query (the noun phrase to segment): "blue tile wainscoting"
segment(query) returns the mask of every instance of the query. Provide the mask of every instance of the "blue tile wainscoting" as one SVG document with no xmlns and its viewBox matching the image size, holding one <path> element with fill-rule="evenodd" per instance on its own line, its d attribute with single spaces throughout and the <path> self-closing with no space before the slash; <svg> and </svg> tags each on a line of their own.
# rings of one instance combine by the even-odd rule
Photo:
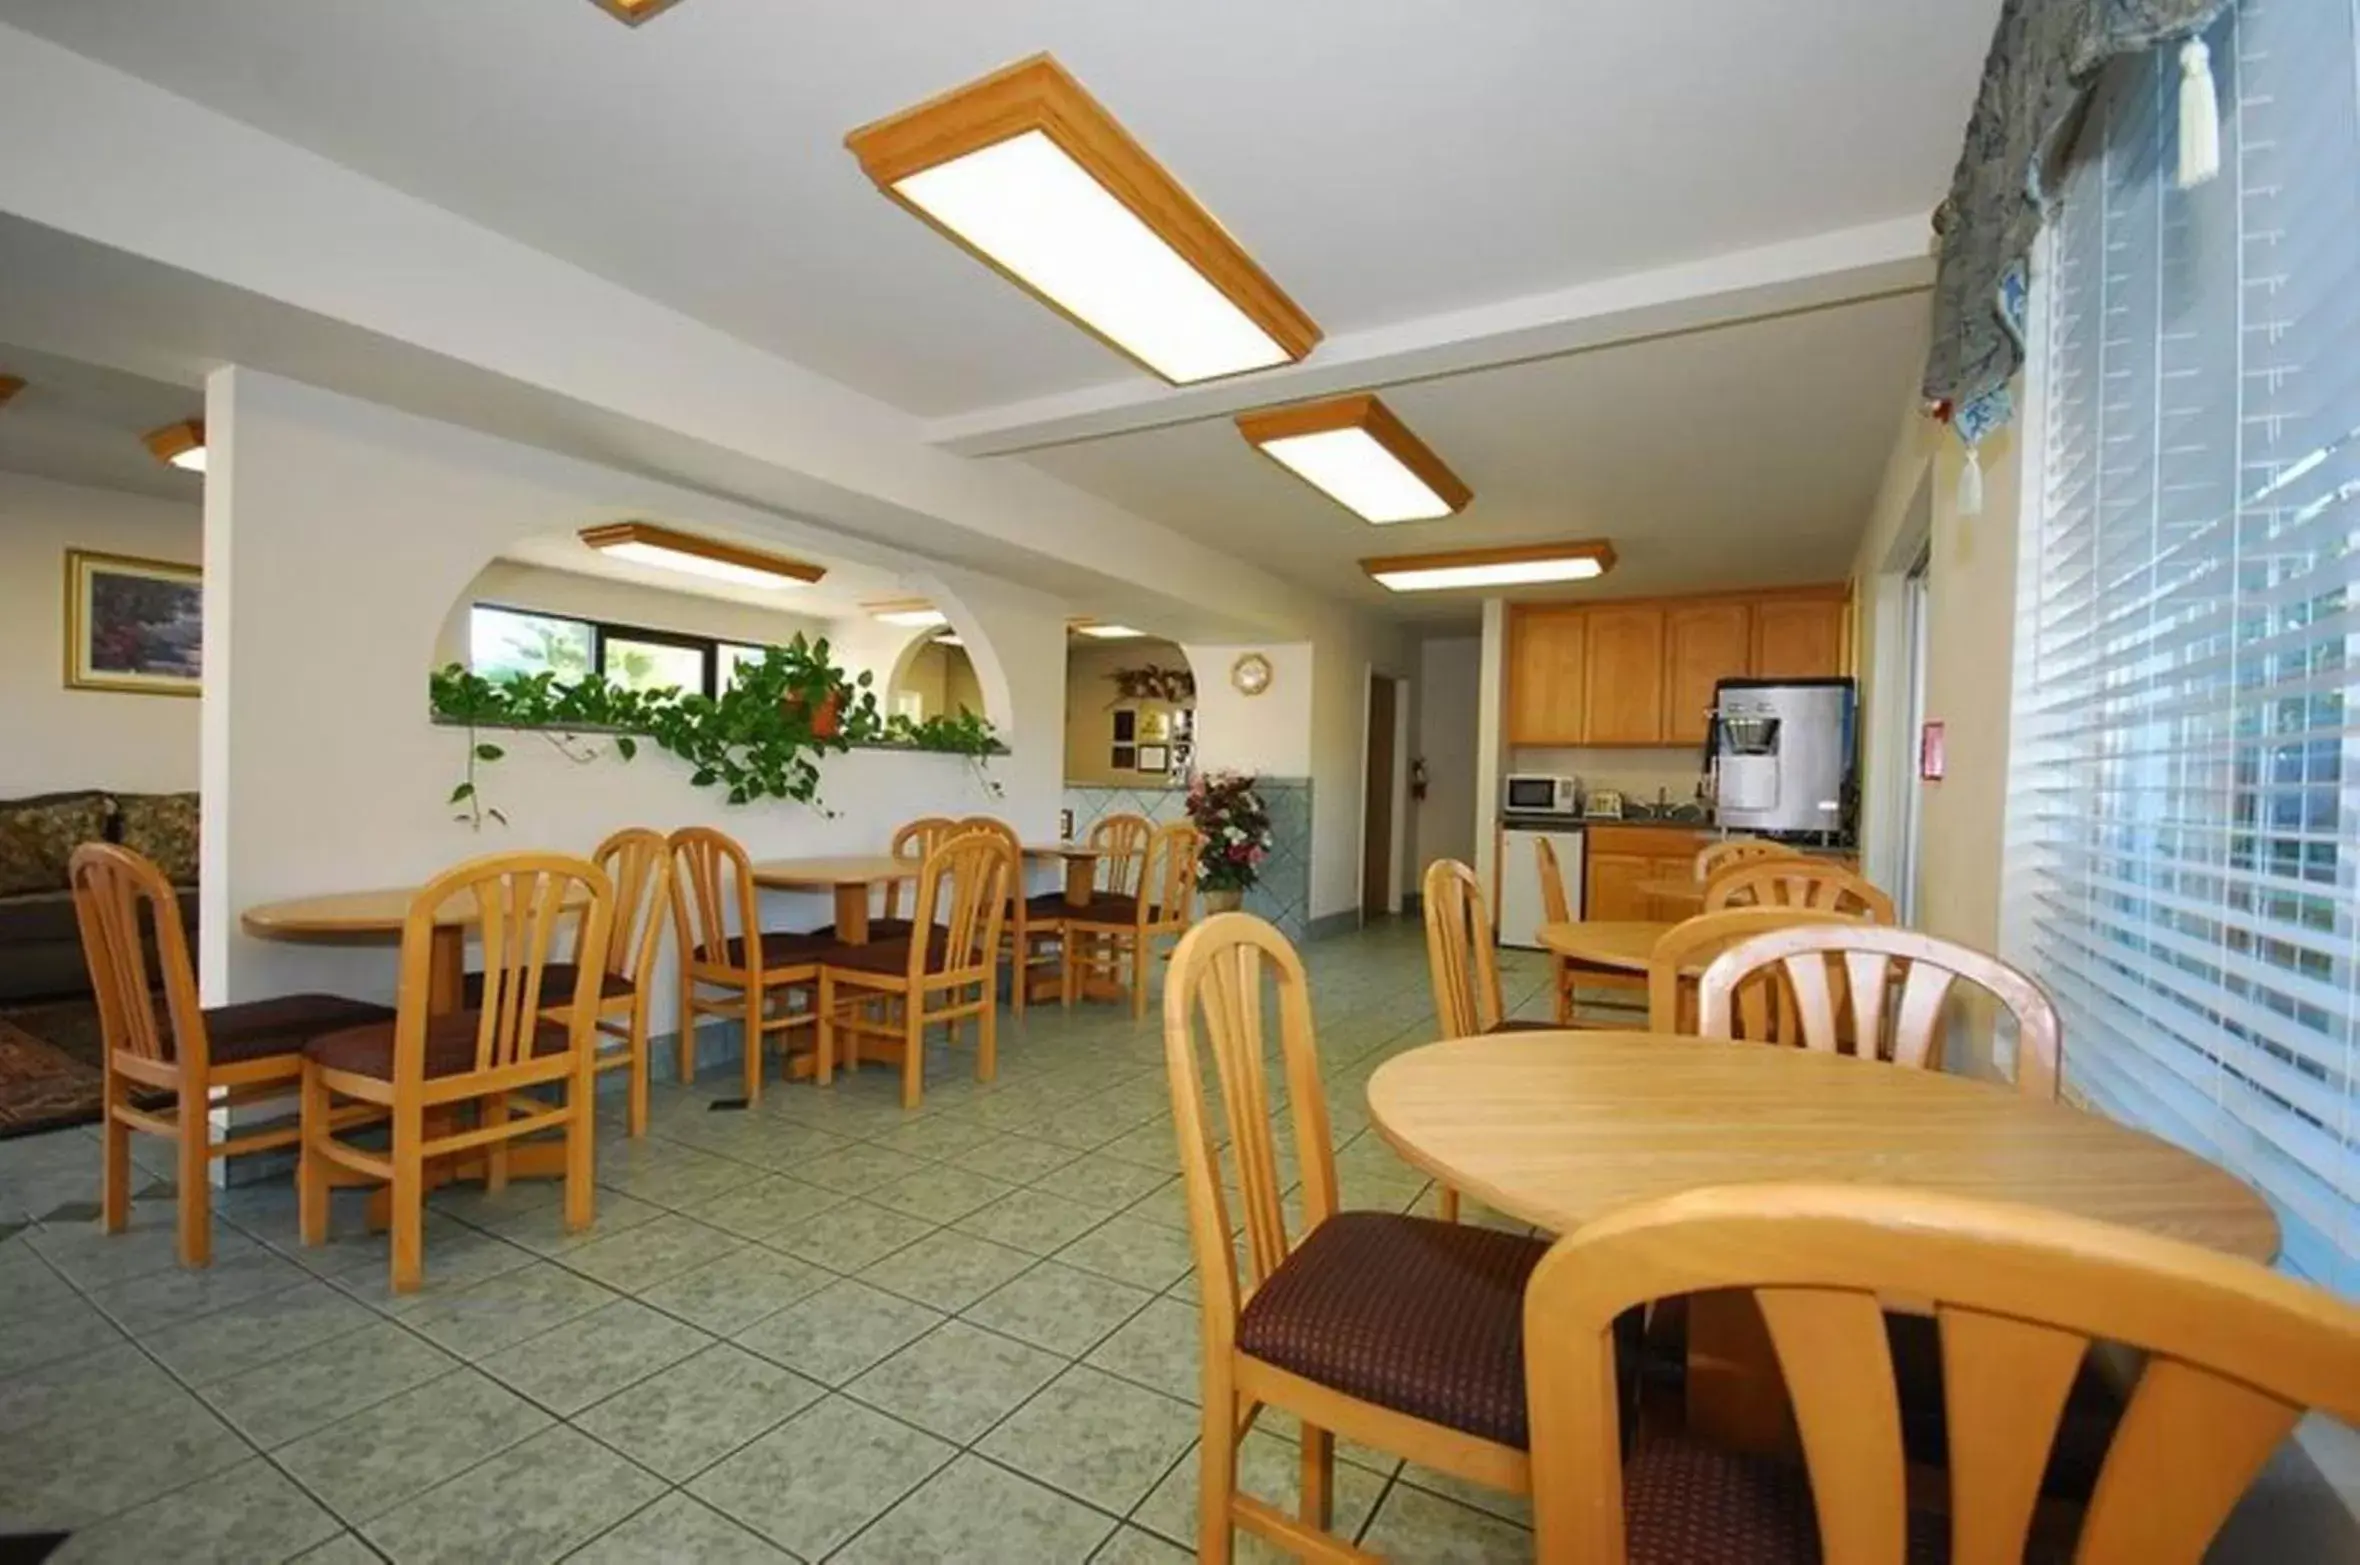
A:
<svg viewBox="0 0 2360 1565">
<path fill-rule="evenodd" d="M 1294 941 L 1313 937 L 1308 914 L 1313 789 L 1310 779 L 1265 777 L 1255 783 L 1272 819 L 1274 845 L 1257 884 L 1246 897 L 1244 909 L 1268 920 Z M 1185 818 L 1186 789 L 1154 786 L 1130 787 L 1067 785 L 1062 804 L 1071 815 L 1073 838 L 1085 841 L 1095 823 L 1109 814 L 1138 814 L 1160 824 Z"/>
</svg>

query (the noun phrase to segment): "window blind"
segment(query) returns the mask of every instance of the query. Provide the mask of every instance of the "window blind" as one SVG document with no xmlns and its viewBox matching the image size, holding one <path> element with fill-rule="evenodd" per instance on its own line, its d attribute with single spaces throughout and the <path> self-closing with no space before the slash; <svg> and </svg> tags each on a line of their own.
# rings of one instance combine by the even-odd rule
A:
<svg viewBox="0 0 2360 1565">
<path fill-rule="evenodd" d="M 2353 728 L 2360 510 L 2360 55 L 2352 7 L 2305 0 L 2244 0 L 2209 35 L 2222 109 L 2222 175 L 2190 192 L 2175 188 L 2178 51 L 2121 61 L 2103 77 L 2066 165 L 2043 278 L 2045 350 L 2037 343 L 2040 475 L 2022 538 L 2003 951 L 2047 986 L 2064 1017 L 2067 1090 L 2241 1173 L 2280 1213 L 2287 1268 L 2347 1292 L 2360 1291 L 2355 1019 L 2360 1009 L 2360 772 Z"/>
</svg>

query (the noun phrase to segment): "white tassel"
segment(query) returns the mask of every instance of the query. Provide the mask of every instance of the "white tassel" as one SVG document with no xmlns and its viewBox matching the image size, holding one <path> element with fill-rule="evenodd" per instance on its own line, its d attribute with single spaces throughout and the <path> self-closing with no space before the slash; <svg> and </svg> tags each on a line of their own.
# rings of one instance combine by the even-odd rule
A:
<svg viewBox="0 0 2360 1565">
<path fill-rule="evenodd" d="M 2206 44 L 2193 37 L 2184 44 L 2181 53 L 2178 188 L 2187 191 L 2216 177 L 2220 163 L 2220 112 Z"/>
<path fill-rule="evenodd" d="M 1970 444 L 1965 451 L 1965 459 L 1960 473 L 1956 499 L 1957 514 L 1966 517 L 1980 516 L 1984 505 L 1983 478 L 1978 449 Z"/>
</svg>

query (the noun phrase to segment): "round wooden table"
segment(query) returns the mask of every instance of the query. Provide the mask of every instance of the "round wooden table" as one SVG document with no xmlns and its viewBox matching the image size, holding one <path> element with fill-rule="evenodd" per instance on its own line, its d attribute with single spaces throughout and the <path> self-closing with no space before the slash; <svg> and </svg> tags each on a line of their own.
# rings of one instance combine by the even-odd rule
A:
<svg viewBox="0 0 2360 1565">
<path fill-rule="evenodd" d="M 1022 850 L 1029 859 L 1063 862 L 1063 876 L 1061 887 L 1066 905 L 1074 907 L 1088 907 L 1095 889 L 1096 866 L 1103 853 L 1101 849 L 1076 842 L 1026 844 Z"/>
<path fill-rule="evenodd" d="M 241 916 L 245 931 L 260 938 L 307 943 L 380 943 L 399 940 L 418 887 L 406 887 L 302 897 L 248 907 Z M 466 929 L 478 919 L 472 896 L 456 896 L 437 910 L 430 956 L 429 1015 L 440 1015 L 460 1007 L 464 990 Z"/>
<path fill-rule="evenodd" d="M 1646 972 L 1655 943 L 1674 926 L 1671 922 L 1584 920 L 1541 925 L 1535 937 L 1549 952 L 1592 965 Z"/>
<path fill-rule="evenodd" d="M 1638 881 L 1631 887 L 1634 893 L 1644 898 L 1651 904 L 1662 904 L 1665 910 L 1688 916 L 1702 911 L 1706 894 L 1706 883 L 1690 878 L 1663 877 Z"/>
<path fill-rule="evenodd" d="M 2015 1202 L 2124 1224 L 2265 1263 L 2278 1253 L 2278 1222 L 2258 1194 L 2225 1171 L 2154 1136 L 2058 1103 L 2030 1099 L 1998 1083 L 1801 1050 L 1637 1032 L 1581 1031 L 1472 1038 L 1418 1048 L 1384 1063 L 1367 1084 L 1368 1113 L 1379 1134 L 1407 1161 L 1498 1210 L 1559 1234 L 1633 1203 L 1712 1185 L 1791 1181 L 1882 1184 Z M 1688 1422 L 1702 1437 L 1744 1450 L 1781 1450 L 1791 1428 L 1773 1348 L 1750 1292 L 1694 1294 L 1688 1302 Z"/>
<path fill-rule="evenodd" d="M 1704 1186 L 1765 1181 L 1827 1181 L 1905 1186 L 2033 1205 L 2162 1233 L 2266 1263 L 2278 1253 L 2278 1222 L 2260 1195 L 2225 1171 L 2152 1135 L 2065 1105 L 2028 1098 L 2005 1086 L 1956 1075 L 1790 1049 L 1635 1032 L 1573 1031 L 1475 1038 L 1425 1046 L 1385 1062 L 1367 1085 L 1369 1115 L 1380 1133 L 1406 1160 L 1499 1210 L 1558 1233 L 1635 1202 Z"/>
</svg>

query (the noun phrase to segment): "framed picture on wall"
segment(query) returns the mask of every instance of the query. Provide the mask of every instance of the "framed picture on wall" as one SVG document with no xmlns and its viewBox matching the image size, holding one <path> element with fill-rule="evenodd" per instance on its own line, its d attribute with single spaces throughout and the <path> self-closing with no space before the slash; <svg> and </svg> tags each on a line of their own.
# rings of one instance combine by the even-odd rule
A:
<svg viewBox="0 0 2360 1565">
<path fill-rule="evenodd" d="M 1110 747 L 1110 767 L 1115 770 L 1132 770 L 1136 767 L 1138 753 L 1137 748 L 1129 744 L 1116 744 Z"/>
<path fill-rule="evenodd" d="M 1144 743 L 1164 743 L 1171 737 L 1171 723 L 1167 714 L 1159 710 L 1141 713 L 1138 738 Z"/>
<path fill-rule="evenodd" d="M 1118 745 L 1135 743 L 1139 736 L 1137 729 L 1138 712 L 1134 709 L 1121 709 L 1113 713 L 1112 741 Z"/>
<path fill-rule="evenodd" d="M 65 684 L 76 689 L 192 696 L 200 694 L 202 661 L 202 574 L 197 566 L 71 549 L 65 555 Z"/>
<path fill-rule="evenodd" d="M 1160 744 L 1144 744 L 1137 747 L 1137 771 L 1164 774 L 1169 768 L 1170 762 L 1167 746 Z"/>
</svg>

